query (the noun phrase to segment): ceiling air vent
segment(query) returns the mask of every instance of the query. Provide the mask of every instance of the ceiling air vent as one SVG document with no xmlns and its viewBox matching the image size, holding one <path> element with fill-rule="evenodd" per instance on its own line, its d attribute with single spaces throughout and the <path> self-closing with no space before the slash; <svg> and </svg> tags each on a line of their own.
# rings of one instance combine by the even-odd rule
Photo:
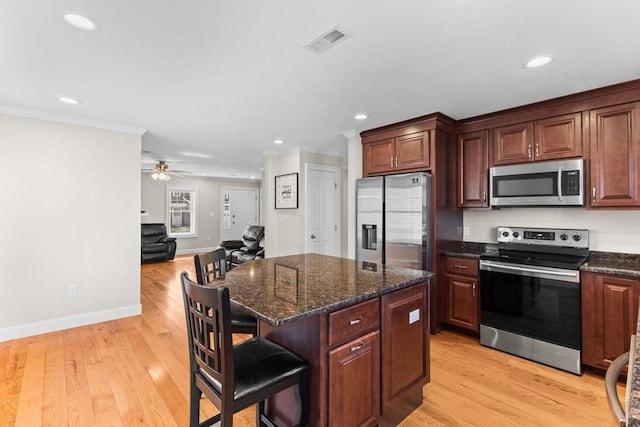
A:
<svg viewBox="0 0 640 427">
<path fill-rule="evenodd" d="M 322 54 L 337 44 L 352 36 L 348 31 L 336 25 L 335 27 L 327 31 L 307 44 L 303 47 L 317 54 Z"/>
</svg>

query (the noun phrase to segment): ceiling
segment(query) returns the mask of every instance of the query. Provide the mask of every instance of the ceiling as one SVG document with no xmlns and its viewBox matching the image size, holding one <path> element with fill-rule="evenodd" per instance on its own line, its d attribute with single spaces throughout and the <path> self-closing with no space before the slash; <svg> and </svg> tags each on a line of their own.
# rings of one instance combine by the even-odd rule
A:
<svg viewBox="0 0 640 427">
<path fill-rule="evenodd" d="M 278 155 L 295 149 L 346 156 L 346 132 L 364 130 L 438 111 L 458 119 L 640 78 L 640 0 L 522 0 L 228 1 L 53 1 L 0 0 L 0 106 L 64 115 L 147 129 L 142 139 L 142 167 L 151 167 L 158 160 L 166 160 L 171 167 L 200 175 L 239 179 L 260 178 L 265 154 Z M 320 56 L 301 46 L 337 25 L 353 34 Z M 100 23 L 100 31 L 86 32 L 67 25 L 60 15 L 68 10 L 88 15 Z M 533 56 L 545 53 L 556 57 L 549 66 L 526 70 L 521 65 Z M 79 99 L 80 105 L 68 105 L 57 101 L 62 95 Z M 362 111 L 370 116 L 359 122 L 352 117 Z M 275 146 L 274 139 L 285 141 Z"/>
</svg>

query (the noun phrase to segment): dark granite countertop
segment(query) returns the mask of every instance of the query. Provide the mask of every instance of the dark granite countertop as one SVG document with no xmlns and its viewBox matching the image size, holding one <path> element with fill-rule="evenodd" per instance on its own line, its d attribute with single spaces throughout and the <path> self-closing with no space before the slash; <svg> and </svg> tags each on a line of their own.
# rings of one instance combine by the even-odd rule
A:
<svg viewBox="0 0 640 427">
<path fill-rule="evenodd" d="M 617 275 L 640 278 L 640 254 L 613 253 L 609 252 L 601 252 L 591 251 L 589 259 L 580 269 L 583 271 Z"/>
<path fill-rule="evenodd" d="M 456 248 L 450 248 L 442 252 L 445 255 L 449 256 L 453 256 L 465 258 L 473 258 L 478 259 L 482 255 L 488 253 L 496 252 L 498 248 L 497 244 L 484 243 L 468 242 L 462 242 L 462 245 Z"/>
<path fill-rule="evenodd" d="M 317 254 L 302 254 L 289 256 L 249 261 L 244 263 L 228 272 L 224 280 L 224 285 L 228 287 L 232 300 L 244 307 L 258 318 L 274 326 L 278 326 L 304 318 L 338 309 L 377 296 L 426 281 L 434 276 L 432 272 L 355 261 L 350 259 L 326 256 Z"/>
</svg>

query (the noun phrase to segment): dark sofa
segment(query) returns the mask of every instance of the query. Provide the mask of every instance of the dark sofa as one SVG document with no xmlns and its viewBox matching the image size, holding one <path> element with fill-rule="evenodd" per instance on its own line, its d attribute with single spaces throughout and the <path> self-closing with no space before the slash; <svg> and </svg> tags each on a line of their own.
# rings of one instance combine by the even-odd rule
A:
<svg viewBox="0 0 640 427">
<path fill-rule="evenodd" d="M 220 242 L 219 246 L 224 248 L 226 254 L 227 266 L 231 268 L 249 260 L 260 258 L 264 258 L 264 226 L 254 225 L 246 227 L 243 233 L 242 240 L 228 240 Z"/>
<path fill-rule="evenodd" d="M 174 259 L 176 250 L 176 239 L 168 237 L 166 225 L 162 223 L 149 223 L 147 224 L 141 224 L 141 262 L 145 263 L 165 261 Z"/>
</svg>

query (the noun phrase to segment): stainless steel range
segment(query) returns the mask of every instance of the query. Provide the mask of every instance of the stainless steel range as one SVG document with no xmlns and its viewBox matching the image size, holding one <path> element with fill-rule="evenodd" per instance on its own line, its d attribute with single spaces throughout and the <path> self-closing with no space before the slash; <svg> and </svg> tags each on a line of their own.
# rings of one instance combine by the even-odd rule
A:
<svg viewBox="0 0 640 427">
<path fill-rule="evenodd" d="M 480 256 L 481 310 L 480 343 L 484 345 L 577 374 L 581 374 L 581 340 L 580 265 L 588 259 L 588 230 L 506 227 L 497 227 L 498 252 Z"/>
</svg>

